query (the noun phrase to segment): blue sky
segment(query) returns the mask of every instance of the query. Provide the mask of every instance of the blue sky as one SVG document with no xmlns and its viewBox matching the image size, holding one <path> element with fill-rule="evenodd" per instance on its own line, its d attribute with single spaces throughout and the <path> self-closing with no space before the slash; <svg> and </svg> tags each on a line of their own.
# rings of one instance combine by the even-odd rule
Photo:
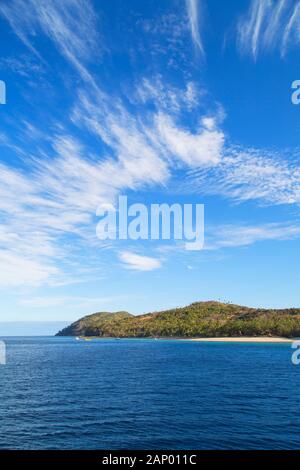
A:
<svg viewBox="0 0 300 470">
<path fill-rule="evenodd" d="M 300 186 L 299 150 L 300 108 L 291 103 L 291 83 L 299 77 L 300 1 L 250 0 L 220 2 L 216 0 L 109 0 L 9 0 L 0 3 L 0 78 L 7 86 L 7 105 L 0 105 L 0 219 L 0 279 L 1 299 L 0 320 L 73 320 L 92 311 L 125 309 L 137 313 L 182 305 L 198 300 L 218 299 L 252 306 L 277 307 L 299 306 Z M 104 201 L 114 202 L 119 195 L 128 195 L 129 201 L 145 203 L 205 203 L 205 250 L 188 253 L 180 243 L 120 241 L 104 243 L 96 238 L 96 208 Z"/>
</svg>

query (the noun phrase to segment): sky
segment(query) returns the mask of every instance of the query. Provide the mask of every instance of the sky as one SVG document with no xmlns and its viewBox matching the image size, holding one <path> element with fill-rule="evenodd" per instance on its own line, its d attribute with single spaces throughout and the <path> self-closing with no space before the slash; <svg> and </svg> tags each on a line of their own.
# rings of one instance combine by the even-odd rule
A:
<svg viewBox="0 0 300 470">
<path fill-rule="evenodd" d="M 300 106 L 292 105 L 292 82 L 300 78 L 300 1 L 296 0 L 148 0 L 0 0 L 0 79 L 6 83 L 6 104 L 0 106 L 0 321 L 71 321 L 91 312 L 126 310 L 136 314 L 184 305 L 200 300 L 218 300 L 259 307 L 300 307 L 299 291 L 300 239 L 299 207 L 300 201 Z M 202 251 L 188 251 L 179 241 L 99 240 L 96 235 L 97 209 L 101 204 L 114 204 L 120 195 L 127 196 L 130 203 L 205 204 L 205 245 Z"/>
</svg>

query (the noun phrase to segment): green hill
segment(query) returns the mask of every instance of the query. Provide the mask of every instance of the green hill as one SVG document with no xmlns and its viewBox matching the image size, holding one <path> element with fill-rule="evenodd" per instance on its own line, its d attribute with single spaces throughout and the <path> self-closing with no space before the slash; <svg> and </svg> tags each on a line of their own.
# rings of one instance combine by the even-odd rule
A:
<svg viewBox="0 0 300 470">
<path fill-rule="evenodd" d="M 60 331 L 56 336 L 88 336 L 111 337 L 215 337 L 269 336 L 300 337 L 300 309 L 283 309 L 279 310 L 269 309 L 258 309 L 216 302 L 196 302 L 186 307 L 134 316 L 126 312 L 118 312 L 114 313 L 102 312 L 86 316 Z"/>
</svg>

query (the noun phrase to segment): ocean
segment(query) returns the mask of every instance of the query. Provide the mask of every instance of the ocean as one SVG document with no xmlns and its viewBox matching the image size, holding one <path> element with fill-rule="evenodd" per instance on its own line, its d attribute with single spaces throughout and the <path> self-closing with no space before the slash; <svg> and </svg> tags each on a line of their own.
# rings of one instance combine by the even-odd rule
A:
<svg viewBox="0 0 300 470">
<path fill-rule="evenodd" d="M 7 365 L 0 365 L 0 449 L 165 449 L 169 450 L 208 449 L 300 449 L 300 418 L 299 407 L 300 366 L 294 366 L 291 361 L 292 347 L 288 344 L 206 343 L 171 340 L 143 340 L 139 339 L 78 341 L 74 338 L 36 337 L 9 337 L 5 339 L 7 347 Z"/>
</svg>

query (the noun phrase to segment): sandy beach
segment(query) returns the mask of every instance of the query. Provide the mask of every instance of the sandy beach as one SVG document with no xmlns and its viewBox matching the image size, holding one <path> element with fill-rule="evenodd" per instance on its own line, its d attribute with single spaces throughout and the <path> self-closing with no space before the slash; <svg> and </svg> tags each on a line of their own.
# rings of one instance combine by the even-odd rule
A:
<svg viewBox="0 0 300 470">
<path fill-rule="evenodd" d="M 144 338 L 136 337 L 126 337 L 122 338 L 110 337 L 87 337 L 81 336 L 76 338 L 77 339 L 88 341 L 97 340 L 109 340 L 132 339 L 139 340 L 137 339 L 146 340 L 154 340 L 152 339 L 161 340 L 178 340 L 182 341 L 205 342 L 226 342 L 230 343 L 234 342 L 243 343 L 291 343 L 295 341 L 299 341 L 300 343 L 300 338 L 292 338 L 292 339 L 280 337 L 222 337 L 200 338 L 195 338 L 173 337 L 155 337 L 157 338 L 149 337 L 142 337 Z"/>
<path fill-rule="evenodd" d="M 290 343 L 297 340 L 298 339 L 292 339 L 277 337 L 227 337 L 221 338 L 217 337 L 219 338 L 193 338 L 189 340 L 191 341 L 202 342 L 230 342 L 251 343 Z"/>
</svg>

